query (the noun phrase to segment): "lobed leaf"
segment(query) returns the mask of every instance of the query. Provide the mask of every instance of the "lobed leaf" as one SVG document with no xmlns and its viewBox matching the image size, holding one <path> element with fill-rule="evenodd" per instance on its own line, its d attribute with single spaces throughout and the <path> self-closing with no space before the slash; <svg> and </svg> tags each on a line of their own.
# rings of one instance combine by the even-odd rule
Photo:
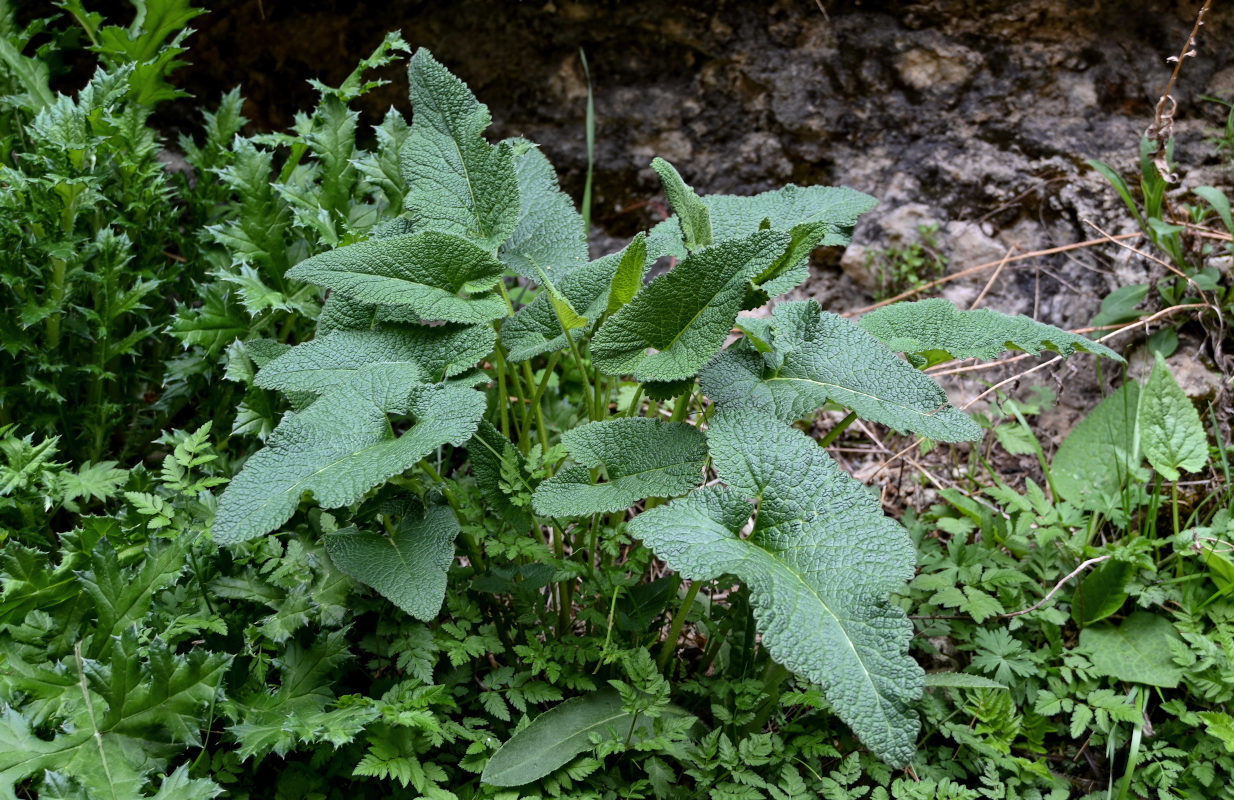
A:
<svg viewBox="0 0 1234 800">
<path fill-rule="evenodd" d="M 1125 364 L 1124 358 L 1105 346 L 1086 338 L 1034 320 L 1024 315 L 1011 316 L 988 309 L 961 311 L 947 300 L 935 298 L 909 303 L 895 303 L 864 315 L 858 323 L 893 350 L 907 353 L 915 364 L 928 366 L 959 358 L 994 359 L 1006 350 L 1019 350 L 1036 354 L 1046 349 L 1067 357 L 1078 351 L 1100 355 Z"/>
<path fill-rule="evenodd" d="M 757 624 L 770 655 L 798 675 L 822 685 L 832 707 L 876 756 L 898 766 L 912 757 L 919 723 L 911 707 L 922 692 L 923 672 L 907 652 L 912 629 L 903 611 L 889 601 L 889 592 L 899 590 L 913 575 L 914 549 L 904 529 L 883 514 L 878 502 L 806 435 L 752 409 L 722 411 L 713 418 L 707 437 L 716 471 L 727 487 L 707 487 L 637 516 L 629 528 L 674 569 L 691 580 L 712 580 L 731 573 L 748 585 Z M 756 517 L 748 534 L 744 534 L 752 512 Z"/>
<path fill-rule="evenodd" d="M 331 388 L 303 411 L 287 414 L 268 439 L 266 447 L 251 457 L 220 498 L 212 535 L 219 544 L 235 544 L 272 531 L 291 518 L 304 492 L 312 492 L 319 505 L 332 509 L 359 501 L 369 489 L 404 471 L 445 443 L 462 445 L 475 430 L 485 409 L 485 396 L 471 389 L 451 384 L 419 384 L 419 369 L 374 365 L 361 370 L 352 381 Z M 413 416 L 414 424 L 401 435 L 396 435 L 388 418 L 390 414 Z"/>
<path fill-rule="evenodd" d="M 500 279 L 504 269 L 500 261 L 477 245 L 453 235 L 428 231 L 420 233 L 366 241 L 323 253 L 301 262 L 287 272 L 288 277 L 306 281 L 340 292 L 365 303 L 408 307 L 422 319 L 474 323 L 487 322 L 503 316 L 507 309 L 502 297 L 489 291 Z"/>
<path fill-rule="evenodd" d="M 981 428 L 965 414 L 951 405 L 939 384 L 898 358 L 873 336 L 846 319 L 824 311 L 813 301 L 780 303 L 775 309 L 769 325 L 755 334 L 753 346 L 732 347 L 719 355 L 702 373 L 702 391 L 722 407 L 748 407 L 788 423 L 813 412 L 830 400 L 852 409 L 859 417 L 943 441 L 964 441 L 981 439 Z M 760 342 L 769 352 L 758 352 Z"/>
<path fill-rule="evenodd" d="M 707 450 L 703 435 L 690 425 L 647 418 L 620 418 L 585 425 L 562 433 L 562 442 L 578 464 L 565 466 L 538 486 L 533 496 L 533 506 L 539 515 L 566 517 L 623 511 L 646 497 L 674 497 L 695 488 L 702 482 Z M 591 469 L 601 468 L 606 479 L 599 484 L 592 480 Z"/>
<path fill-rule="evenodd" d="M 649 284 L 600 328 L 591 342 L 593 364 L 607 375 L 631 374 L 638 380 L 673 380 L 691 377 L 723 346 L 741 307 L 741 303 L 752 279 L 774 262 L 790 241 L 787 234 L 762 230 L 743 239 L 722 242 L 689 255 L 671 271 Z"/>
<path fill-rule="evenodd" d="M 513 233 L 520 220 L 519 180 L 515 168 L 513 148 L 510 143 L 488 144 L 482 135 L 492 121 L 486 106 L 478 102 L 467 86 L 421 47 L 412 58 L 409 67 L 410 97 L 414 112 L 412 128 L 401 154 L 402 171 L 408 188 L 405 200 L 417 231 L 436 231 L 471 240 L 491 254 Z"/>
<path fill-rule="evenodd" d="M 409 615 L 424 621 L 432 621 L 440 610 L 446 591 L 447 571 L 454 557 L 454 542 L 460 530 L 459 524 L 449 506 L 433 506 L 426 509 L 417 502 L 403 517 L 396 531 L 391 535 L 363 532 L 352 526 L 324 536 L 325 549 L 340 571 L 374 589 Z"/>
</svg>

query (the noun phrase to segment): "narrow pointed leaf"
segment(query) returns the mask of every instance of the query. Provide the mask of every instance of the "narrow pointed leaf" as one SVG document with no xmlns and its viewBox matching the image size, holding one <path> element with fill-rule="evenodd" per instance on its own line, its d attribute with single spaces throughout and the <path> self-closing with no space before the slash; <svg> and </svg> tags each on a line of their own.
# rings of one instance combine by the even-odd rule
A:
<svg viewBox="0 0 1234 800">
<path fill-rule="evenodd" d="M 1207 462 L 1208 445 L 1204 427 L 1194 406 L 1173 377 L 1163 357 L 1157 352 L 1155 363 L 1140 396 L 1138 414 L 1141 447 L 1145 456 L 1154 469 L 1168 480 L 1179 480 L 1181 470 L 1194 473 L 1202 470 Z"/>
<path fill-rule="evenodd" d="M 943 441 L 975 440 L 981 438 L 981 428 L 965 414 L 951 405 L 939 384 L 901 360 L 874 337 L 846 319 L 824 311 L 813 301 L 780 303 L 774 311 L 769 332 L 771 351 L 763 354 L 752 348 L 729 348 L 702 372 L 702 391 L 723 407 L 751 407 L 788 423 L 807 415 L 830 400 L 854 410 L 859 417 Z"/>
<path fill-rule="evenodd" d="M 486 106 L 479 103 L 469 89 L 422 48 L 416 52 L 409 65 L 410 96 L 414 112 L 412 130 L 402 150 L 401 165 L 408 190 L 405 200 L 417 231 L 438 231 L 469 239 L 493 253 L 516 228 L 520 215 L 519 185 L 510 143 L 489 144 L 482 136 L 492 120 Z"/>
<path fill-rule="evenodd" d="M 424 385 L 417 382 L 418 370 L 401 370 L 379 365 L 362 370 L 353 381 L 331 388 L 305 410 L 287 415 L 270 437 L 266 447 L 251 458 L 221 496 L 213 530 L 216 543 L 233 544 L 273 531 L 292 516 L 303 492 L 312 492 L 318 505 L 332 509 L 359 501 L 371 488 L 403 472 L 444 443 L 462 445 L 474 432 L 485 409 L 485 396 L 471 389 L 449 384 Z M 395 435 L 387 415 L 411 415 L 415 423 L 401 435 Z"/>
<path fill-rule="evenodd" d="M 299 263 L 288 272 L 288 276 L 341 292 L 363 302 L 408 307 L 423 319 L 475 323 L 491 321 L 505 315 L 506 307 L 501 297 L 488 291 L 500 278 L 504 268 L 500 261 L 476 245 L 458 237 L 429 231 L 416 234 L 366 241 L 323 253 Z"/>
<path fill-rule="evenodd" d="M 631 374 L 638 380 L 673 380 L 691 377 L 723 346 L 741 307 L 742 300 L 752 278 L 772 263 L 788 245 L 789 235 L 765 230 L 743 239 L 719 243 L 689 256 L 668 273 L 649 284 L 601 327 L 592 341 L 591 352 L 594 364 L 607 375 Z"/>
<path fill-rule="evenodd" d="M 557 175 L 548 159 L 537 146 L 525 140 L 512 140 L 515 168 L 518 180 L 520 205 L 518 221 L 511 235 L 500 248 L 499 257 L 509 267 L 524 277 L 537 281 L 537 270 L 543 270 L 556 282 L 572 271 L 588 263 L 587 237 L 582 217 L 575 208 L 570 197 L 559 189 Z"/>
<path fill-rule="evenodd" d="M 911 354 L 920 365 L 927 366 L 959 358 L 994 359 L 1007 350 L 1020 350 L 1035 354 L 1048 350 L 1068 357 L 1078 351 L 1100 355 L 1124 364 L 1123 358 L 1105 346 L 1086 338 L 1034 320 L 1024 315 L 1010 316 L 988 309 L 961 311 L 947 300 L 937 298 L 909 303 L 897 303 L 871 312 L 860 319 L 860 325 L 894 350 Z"/>
<path fill-rule="evenodd" d="M 623 418 L 588 424 L 562 434 L 563 443 L 577 464 L 567 466 L 539 485 L 533 496 L 534 509 L 540 515 L 567 517 L 621 511 L 648 497 L 675 497 L 701 485 L 707 452 L 704 436 L 691 426 L 681 423 L 670 423 L 648 418 Z M 603 468 L 604 483 L 593 483 L 589 468 Z"/>
<path fill-rule="evenodd" d="M 374 589 L 408 614 L 423 621 L 432 621 L 439 613 L 445 595 L 447 570 L 453 560 L 455 539 L 461 528 L 449 506 L 415 507 L 405 515 L 393 536 L 364 532 L 352 527 L 324 536 L 325 548 L 331 559 L 342 572 Z"/>
<path fill-rule="evenodd" d="M 914 549 L 904 529 L 883 514 L 878 502 L 806 435 L 753 410 L 722 411 L 712 419 L 707 437 L 717 474 L 727 486 L 706 487 L 637 516 L 630 529 L 685 578 L 709 581 L 731 573 L 748 585 L 761 640 L 775 659 L 800 676 L 822 685 L 833 708 L 875 755 L 894 765 L 906 764 L 912 756 L 919 724 L 912 706 L 922 692 L 922 671 L 907 651 L 913 629 L 903 611 L 889 601 L 889 592 L 901 590 L 914 573 Z M 758 511 L 751 531 L 743 534 L 751 515 Z"/>
<path fill-rule="evenodd" d="M 676 169 L 668 162 L 661 158 L 655 158 L 651 165 L 663 183 L 668 200 L 679 221 L 686 249 L 692 252 L 712 244 L 713 240 L 709 211 L 695 191 L 685 183 Z"/>
<path fill-rule="evenodd" d="M 645 233 L 639 232 L 624 252 L 612 280 L 609 291 L 606 313 L 613 314 L 629 303 L 641 288 L 646 262 L 647 249 Z"/>
</svg>

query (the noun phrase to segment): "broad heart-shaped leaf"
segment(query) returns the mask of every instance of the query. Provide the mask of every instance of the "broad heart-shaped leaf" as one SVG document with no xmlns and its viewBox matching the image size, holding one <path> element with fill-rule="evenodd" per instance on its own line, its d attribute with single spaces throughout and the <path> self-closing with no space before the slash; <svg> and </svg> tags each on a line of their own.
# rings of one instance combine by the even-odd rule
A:
<svg viewBox="0 0 1234 800">
<path fill-rule="evenodd" d="M 1051 463 L 1051 473 L 1054 488 L 1062 498 L 1079 507 L 1090 510 L 1104 510 L 1113 502 L 1106 499 L 1117 495 L 1141 461 L 1136 439 L 1136 418 L 1140 391 L 1135 381 L 1127 381 L 1124 385 L 1103 400 L 1071 431 L 1058 448 Z"/>
<path fill-rule="evenodd" d="M 608 375 L 632 374 L 637 380 L 673 380 L 692 377 L 724 344 L 752 279 L 773 263 L 790 243 L 788 234 L 762 230 L 743 239 L 722 242 L 691 254 L 672 270 L 649 284 L 599 329 L 590 346 L 594 365 Z"/>
<path fill-rule="evenodd" d="M 359 531 L 354 526 L 324 536 L 325 549 L 339 570 L 374 589 L 408 614 L 423 621 L 432 621 L 440 610 L 446 592 L 446 575 L 454 554 L 454 542 L 461 527 L 449 506 L 432 506 L 426 509 L 417 503 L 403 518 L 393 536 Z"/>
<path fill-rule="evenodd" d="M 490 291 L 501 277 L 504 268 L 500 261 L 477 245 L 453 235 L 427 231 L 421 233 L 365 241 L 323 253 L 301 262 L 287 272 L 288 276 L 339 291 L 361 302 L 408 307 L 422 319 L 474 323 L 487 322 L 503 316 L 507 311 L 504 299 Z"/>
<path fill-rule="evenodd" d="M 814 301 L 784 302 L 775 307 L 766 339 L 772 351 L 761 354 L 755 346 L 735 346 L 720 354 L 702 373 L 702 390 L 721 407 L 749 407 L 788 423 L 808 415 L 830 400 L 853 409 L 860 417 L 942 441 L 961 441 L 981 439 L 981 429 L 971 418 L 951 405 L 942 389 L 933 380 L 904 362 L 875 338 L 847 319 L 823 311 Z"/>
<path fill-rule="evenodd" d="M 1072 604 L 1072 618 L 1082 627 L 1086 626 L 1111 616 L 1119 610 L 1128 598 L 1127 585 L 1135 572 L 1133 565 L 1129 562 L 1112 558 L 1102 563 L 1082 578 L 1076 589 Z"/>
<path fill-rule="evenodd" d="M 675 497 L 701 485 L 707 449 L 703 435 L 690 425 L 647 418 L 622 418 L 588 424 L 563 433 L 561 440 L 577 464 L 566 466 L 538 486 L 533 496 L 533 507 L 542 516 L 568 517 L 622 511 L 646 497 Z M 605 482 L 593 483 L 589 468 L 602 468 Z"/>
<path fill-rule="evenodd" d="M 610 288 L 627 256 L 636 264 L 640 246 L 644 249 L 634 291 L 642 288 L 642 279 L 648 267 L 672 249 L 676 237 L 676 246 L 680 248 L 680 231 L 673 232 L 677 222 L 670 227 L 667 220 L 656 226 L 640 245 L 635 241 L 621 251 L 602 257 L 574 270 L 559 281 L 554 281 L 556 288 L 580 315 L 596 321 L 608 310 Z M 503 320 L 501 326 L 501 339 L 511 361 L 523 361 L 541 354 L 567 348 L 568 344 L 548 293 L 542 292 L 514 315 Z M 577 338 L 582 336 L 583 330 L 578 328 L 573 335 Z"/>
<path fill-rule="evenodd" d="M 221 496 L 213 530 L 215 542 L 232 545 L 275 530 L 292 516 L 304 492 L 311 491 L 320 506 L 332 509 L 359 501 L 369 489 L 404 471 L 445 443 L 461 445 L 473 434 L 485 409 L 484 395 L 471 389 L 451 384 L 422 385 L 418 382 L 419 369 L 376 364 L 361 370 L 352 381 L 331 388 L 305 410 L 287 415 L 267 440 L 267 446 L 249 459 Z M 400 436 L 393 431 L 388 415 L 412 415 L 415 423 Z"/>
<path fill-rule="evenodd" d="M 1138 424 L 1141 448 L 1150 465 L 1167 480 L 1178 480 L 1181 471 L 1196 472 L 1202 470 L 1207 462 L 1208 450 L 1207 438 L 1198 414 L 1193 405 L 1174 378 L 1161 354 L 1157 352 L 1151 373 L 1140 395 L 1138 413 Z"/>
<path fill-rule="evenodd" d="M 920 301 L 896 303 L 866 314 L 860 320 L 860 325 L 894 350 L 907 353 L 916 365 L 929 366 L 958 358 L 994 359 L 1004 351 L 1014 349 L 1036 354 L 1046 349 L 1068 357 L 1077 351 L 1097 354 L 1124 363 L 1123 358 L 1105 346 L 1086 338 L 1034 320 L 1024 315 L 1011 316 L 988 309 L 961 311 L 947 300 L 937 298 Z"/>
<path fill-rule="evenodd" d="M 765 227 L 790 234 L 790 244 L 777 260 L 755 279 L 755 285 L 770 297 L 778 296 L 792 289 L 808 276 L 808 259 L 811 251 L 818 246 L 841 246 L 849 244 L 858 217 L 878 203 L 873 197 L 849 188 L 817 186 L 801 187 L 791 184 L 779 189 L 752 196 L 710 195 L 701 200 L 708 211 L 715 241 L 743 238 Z M 682 258 L 688 253 L 680 239 L 669 254 Z"/>
<path fill-rule="evenodd" d="M 1139 610 L 1118 625 L 1101 625 L 1084 628 L 1080 633 L 1080 648 L 1089 657 L 1095 674 L 1112 677 L 1119 680 L 1168 688 L 1176 688 L 1182 676 L 1182 669 L 1173 663 L 1170 645 L 1170 641 L 1181 641 L 1172 623 L 1166 618 L 1148 611 Z"/>
<path fill-rule="evenodd" d="M 341 331 L 298 345 L 272 361 L 259 371 L 255 383 L 260 387 L 282 391 L 307 391 L 317 393 L 350 381 L 362 368 L 377 364 L 399 364 L 405 368 L 418 369 L 424 382 L 436 382 L 470 369 L 492 351 L 496 334 L 490 326 L 447 323 L 437 326 L 387 324 L 373 330 L 359 331 Z"/>
<path fill-rule="evenodd" d="M 440 231 L 473 240 L 485 250 L 494 253 L 516 228 L 520 218 L 519 182 L 510 143 L 488 144 L 482 134 L 492 121 L 486 106 L 479 103 L 464 83 L 442 66 L 424 49 L 419 49 L 409 64 L 410 97 L 413 108 L 413 126 L 401 154 L 401 166 L 408 190 L 405 200 L 417 231 Z"/>
<path fill-rule="evenodd" d="M 683 243 L 687 251 L 693 252 L 709 245 L 714 241 L 709 211 L 700 198 L 691 187 L 687 185 L 673 165 L 661 158 L 655 158 L 651 165 L 653 169 L 660 177 L 665 189 L 666 195 L 679 223 L 683 237 Z"/>
<path fill-rule="evenodd" d="M 883 514 L 877 500 L 803 433 L 752 409 L 718 412 L 706 433 L 716 471 L 727 487 L 707 487 L 638 515 L 629 528 L 672 568 L 691 580 L 710 580 L 731 573 L 748 585 L 756 621 L 771 655 L 794 673 L 822 685 L 833 708 L 874 754 L 891 764 L 902 765 L 912 757 L 919 723 L 911 707 L 922 692 L 922 671 L 907 651 L 913 629 L 903 611 L 889 602 L 888 593 L 901 589 L 914 573 L 914 549 L 904 529 Z M 758 514 L 748 535 L 742 535 L 752 513 Z"/>
<path fill-rule="evenodd" d="M 498 255 L 507 266 L 526 278 L 539 282 L 538 270 L 542 270 L 556 283 L 575 269 L 588 263 L 588 243 L 583 220 L 569 196 L 559 189 L 556 172 L 547 158 L 536 145 L 521 139 L 509 140 L 513 150 L 518 181 L 520 205 L 518 222 L 510 236 L 501 246 Z"/>
<path fill-rule="evenodd" d="M 568 699 L 538 717 L 529 725 L 516 733 L 491 756 L 481 775 L 481 781 L 493 786 L 508 787 L 521 786 L 543 778 L 591 748 L 591 735 L 625 737 L 633 731 L 635 739 L 652 732 L 653 720 L 645 715 L 636 715 L 623 711 L 621 697 L 615 689 L 603 688 L 591 694 Z M 671 705 L 669 711 L 680 711 Z"/>
</svg>

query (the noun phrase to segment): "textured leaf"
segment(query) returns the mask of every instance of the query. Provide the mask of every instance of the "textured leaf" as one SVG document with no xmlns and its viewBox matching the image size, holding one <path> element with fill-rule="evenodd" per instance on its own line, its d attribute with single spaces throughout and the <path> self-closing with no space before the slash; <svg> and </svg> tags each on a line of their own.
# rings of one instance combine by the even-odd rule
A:
<svg viewBox="0 0 1234 800">
<path fill-rule="evenodd" d="M 352 380 L 361 369 L 378 364 L 399 364 L 405 369 L 418 370 L 425 382 L 436 382 L 469 369 L 491 352 L 495 341 L 495 331 L 487 325 L 466 326 L 455 322 L 437 326 L 407 325 L 385 325 L 370 331 L 340 331 L 294 347 L 265 366 L 256 377 L 256 386 L 283 391 L 307 391 L 318 393 Z"/>
<path fill-rule="evenodd" d="M 363 532 L 352 527 L 324 536 L 325 549 L 334 563 L 345 574 L 373 588 L 408 614 L 428 622 L 437 616 L 445 596 L 447 570 L 453 559 L 455 539 L 461 528 L 449 506 L 417 507 L 408 511 L 392 536 Z"/>
<path fill-rule="evenodd" d="M 709 211 L 694 190 L 684 182 L 677 170 L 668 162 L 661 158 L 655 158 L 651 165 L 653 169 L 660 177 L 670 204 L 677 217 L 683 236 L 683 243 L 688 251 L 693 252 L 713 243 L 712 229 Z"/>
<path fill-rule="evenodd" d="M 1104 561 L 1083 577 L 1077 588 L 1072 604 L 1072 618 L 1082 627 L 1109 617 L 1118 611 L 1128 598 L 1127 584 L 1134 574 L 1134 569 L 1131 563 L 1116 559 Z"/>
<path fill-rule="evenodd" d="M 909 762 L 919 724 L 911 706 L 922 692 L 922 670 L 907 653 L 912 629 L 903 611 L 889 602 L 888 593 L 902 588 L 913 575 L 914 551 L 905 530 L 883 514 L 878 502 L 806 435 L 754 410 L 718 412 L 706 433 L 716 472 L 727 487 L 707 487 L 641 514 L 629 526 L 667 564 L 691 580 L 710 580 L 732 573 L 748 585 L 757 624 L 770 655 L 798 675 L 822 685 L 834 710 L 878 757 L 897 765 Z M 749 534 L 743 533 L 753 512 L 757 514 Z"/>
<path fill-rule="evenodd" d="M 385 305 L 407 306 L 423 319 L 475 323 L 491 321 L 505 315 L 507 308 L 501 297 L 490 292 L 502 275 L 504 268 L 500 261 L 476 245 L 456 236 L 429 231 L 421 233 L 367 241 L 328 251 L 301 262 L 288 271 L 288 276 L 341 292 L 359 301 Z"/>
<path fill-rule="evenodd" d="M 481 775 L 481 782 L 500 787 L 520 786 L 536 781 L 568 763 L 578 755 L 591 749 L 590 739 L 593 734 L 625 737 L 634 724 L 637 733 L 644 733 L 652 728 L 652 720 L 645 715 L 637 717 L 622 710 L 621 697 L 614 689 L 604 688 L 591 694 L 569 699 L 537 717 L 531 724 L 516 733 L 491 756 Z"/>
<path fill-rule="evenodd" d="M 533 520 L 528 511 L 514 504 L 500 488 L 503 455 L 509 450 L 514 450 L 512 443 L 494 426 L 486 420 L 482 420 L 475 434 L 467 446 L 468 454 L 472 464 L 472 473 L 478 488 L 488 507 L 515 528 L 526 530 Z M 520 476 L 531 483 L 521 459 L 517 466 Z"/>
<path fill-rule="evenodd" d="M 525 140 L 512 140 L 518 185 L 520 206 L 518 222 L 509 238 L 500 248 L 499 257 L 509 267 L 524 277 L 538 281 L 538 270 L 543 270 L 555 283 L 575 269 L 588 263 L 588 245 L 582 217 L 575 208 L 569 196 L 560 191 L 556 174 L 551 164 L 537 146 Z"/>
<path fill-rule="evenodd" d="M 212 533 L 219 544 L 234 544 L 274 530 L 291 518 L 303 493 L 310 490 L 319 505 L 333 509 L 359 501 L 369 489 L 401 473 L 445 443 L 461 445 L 473 434 L 485 409 L 485 396 L 471 389 L 453 385 L 422 385 L 417 382 L 418 369 L 402 370 L 383 365 L 364 368 L 353 381 L 331 388 L 305 410 L 288 414 L 271 435 L 265 448 L 252 456 L 222 494 Z M 386 415 L 412 415 L 415 424 L 400 436 L 396 436 Z"/>
<path fill-rule="evenodd" d="M 623 252 L 610 286 L 606 313 L 613 314 L 629 303 L 641 288 L 646 262 L 647 249 L 645 233 L 639 232 Z"/>
<path fill-rule="evenodd" d="M 1102 498 L 1116 494 L 1126 482 L 1133 469 L 1139 466 L 1141 457 L 1137 454 L 1135 424 L 1140 387 L 1133 381 L 1128 381 L 1100 403 L 1069 434 L 1056 451 L 1051 467 L 1054 488 L 1063 498 L 1080 507 L 1100 511 L 1104 506 Z"/>
<path fill-rule="evenodd" d="M 820 309 L 814 301 L 780 303 L 776 307 L 766 336 L 770 352 L 762 353 L 751 347 L 730 347 L 702 372 L 702 391 L 722 407 L 749 407 L 788 423 L 814 412 L 829 400 L 851 408 L 859 417 L 943 441 L 961 441 L 981 439 L 981 428 L 965 414 L 951 405 L 942 389 L 934 381 L 897 357 L 875 338 L 848 320 Z"/>
<path fill-rule="evenodd" d="M 1167 618 L 1142 610 L 1137 611 L 1117 626 L 1103 625 L 1085 628 L 1080 633 L 1080 648 L 1089 656 L 1095 674 L 1112 677 L 1124 681 L 1168 688 L 1175 688 L 1181 679 L 1182 669 L 1172 662 L 1170 641 L 1181 641 L 1173 626 Z"/>
<path fill-rule="evenodd" d="M 691 377 L 721 348 L 731 329 L 751 280 L 765 269 L 788 247 L 789 235 L 763 230 L 744 239 L 722 242 L 690 255 L 669 272 L 649 284 L 599 329 L 592 342 L 591 353 L 595 366 L 608 375 L 632 374 L 637 380 L 673 380 Z"/>
<path fill-rule="evenodd" d="M 683 494 L 701 484 L 707 451 L 703 435 L 691 426 L 681 423 L 670 423 L 648 418 L 623 418 L 588 424 L 562 433 L 562 442 L 578 464 L 566 466 L 538 486 L 533 496 L 534 509 L 540 515 L 566 517 L 622 511 L 646 497 L 671 497 Z M 589 468 L 601 468 L 605 481 L 597 484 L 592 481 Z"/>
<path fill-rule="evenodd" d="M 924 676 L 924 684 L 926 688 L 950 688 L 975 689 L 1008 690 L 1006 685 L 985 677 L 966 673 L 942 672 L 928 673 Z"/>
<path fill-rule="evenodd" d="M 405 201 L 417 231 L 439 231 L 472 240 L 491 253 L 512 234 L 520 220 L 519 184 L 510 143 L 491 145 L 481 135 L 492 121 L 486 106 L 477 101 L 466 85 L 421 48 L 409 64 L 410 97 L 414 112 L 411 132 L 402 150 L 402 170 L 408 189 Z"/>
<path fill-rule="evenodd" d="M 994 359 L 1007 350 L 1020 350 L 1036 354 L 1046 349 L 1068 357 L 1077 351 L 1101 355 L 1125 364 L 1123 358 L 1105 346 L 1086 338 L 1034 320 L 1023 315 L 1011 316 L 988 309 L 961 311 L 947 300 L 936 298 L 911 303 L 901 302 L 871 312 L 862 317 L 859 324 L 894 350 L 907 353 L 920 364 L 927 366 L 958 358 Z"/>
<path fill-rule="evenodd" d="M 541 292 L 534 300 L 514 315 L 503 320 L 501 326 L 501 341 L 509 351 L 509 360 L 523 361 L 541 354 L 566 348 L 568 344 L 547 292 Z M 557 289 L 583 317 L 597 321 L 608 309 L 610 287 L 627 254 L 639 247 L 635 242 L 619 252 L 605 256 L 576 269 L 555 284 Z M 646 238 L 644 258 L 634 290 L 642 288 L 642 278 L 648 267 L 673 247 L 673 231 L 661 222 Z M 583 335 L 580 329 L 574 338 Z"/>
<path fill-rule="evenodd" d="M 1138 417 L 1141 449 L 1152 467 L 1168 480 L 1179 480 L 1180 470 L 1197 473 L 1204 468 L 1208 457 L 1208 444 L 1204 428 L 1194 406 L 1174 378 L 1161 354 L 1157 352 L 1155 363 L 1140 395 Z"/>
<path fill-rule="evenodd" d="M 709 211 L 716 241 L 743 237 L 755 232 L 766 220 L 771 230 L 788 232 L 791 238 L 788 247 L 779 258 L 754 280 L 768 296 L 774 297 L 789 291 L 808 276 L 808 258 L 813 249 L 820 246 L 843 246 L 850 242 L 853 229 L 859 216 L 874 207 L 877 202 L 873 197 L 845 187 L 800 187 L 790 184 L 780 189 L 748 197 L 725 195 L 710 195 L 703 200 Z"/>
</svg>

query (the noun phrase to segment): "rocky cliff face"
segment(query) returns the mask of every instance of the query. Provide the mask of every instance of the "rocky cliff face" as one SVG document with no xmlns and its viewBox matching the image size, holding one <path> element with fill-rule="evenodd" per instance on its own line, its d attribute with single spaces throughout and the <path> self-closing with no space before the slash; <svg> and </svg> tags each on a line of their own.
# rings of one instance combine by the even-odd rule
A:
<svg viewBox="0 0 1234 800">
<path fill-rule="evenodd" d="M 953 271 L 1019 253 L 1096 238 L 1089 221 L 1114 234 L 1132 229 L 1117 195 L 1083 162 L 1090 157 L 1108 161 L 1129 176 L 1135 169 L 1139 141 L 1200 3 L 1157 0 L 931 0 L 914 2 L 808 0 L 661 2 L 429 2 L 404 10 L 365 0 L 347 3 L 224 3 L 201 23 L 187 88 L 205 100 L 239 82 L 252 102 L 246 110 L 261 126 L 286 126 L 293 111 L 313 101 L 306 77 L 339 80 L 386 30 L 401 28 L 411 45 L 429 47 L 492 107 L 496 135 L 525 135 L 542 144 L 574 196 L 580 196 L 585 169 L 584 122 L 586 87 L 578 50 L 585 48 L 594 80 L 597 123 L 595 234 L 599 249 L 655 221 L 663 208 L 658 182 L 648 165 L 654 155 L 666 156 L 702 192 L 754 193 L 790 182 L 847 184 L 880 198 L 880 206 L 862 224 L 841 270 L 840 253 L 819 254 L 818 278 L 805 290 L 835 309 L 866 304 L 871 279 L 861 248 L 882 248 L 913 239 L 918 224 L 934 224 Z M 1025 262 L 1002 271 L 983 304 L 1070 327 L 1085 325 L 1108 290 L 1147 278 L 1150 264 L 1108 245 Z M 1177 156 L 1185 186 L 1232 182 L 1203 136 L 1224 120 L 1224 108 L 1200 99 L 1202 94 L 1234 94 L 1234 8 L 1217 3 L 1177 86 Z M 392 85 L 370 99 L 374 116 L 391 103 L 405 107 L 405 85 L 395 72 Z M 948 297 L 970 303 L 982 291 L 987 275 L 949 285 Z"/>
</svg>

